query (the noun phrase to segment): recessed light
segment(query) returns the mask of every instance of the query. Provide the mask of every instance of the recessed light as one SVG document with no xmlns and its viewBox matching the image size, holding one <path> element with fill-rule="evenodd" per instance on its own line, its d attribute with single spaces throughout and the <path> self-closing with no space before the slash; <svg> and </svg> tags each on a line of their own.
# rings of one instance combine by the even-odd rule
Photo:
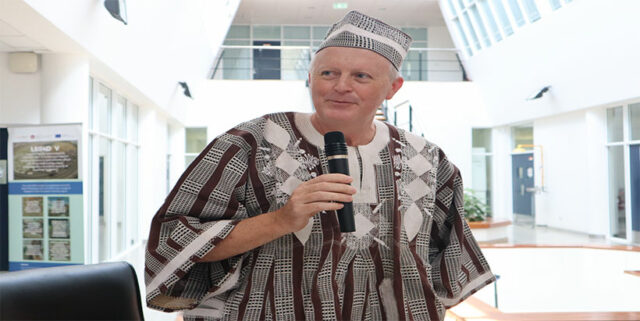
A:
<svg viewBox="0 0 640 321">
<path fill-rule="evenodd" d="M 333 5 L 333 9 L 347 9 L 348 7 L 348 3 L 344 2 L 334 2 Z"/>
</svg>

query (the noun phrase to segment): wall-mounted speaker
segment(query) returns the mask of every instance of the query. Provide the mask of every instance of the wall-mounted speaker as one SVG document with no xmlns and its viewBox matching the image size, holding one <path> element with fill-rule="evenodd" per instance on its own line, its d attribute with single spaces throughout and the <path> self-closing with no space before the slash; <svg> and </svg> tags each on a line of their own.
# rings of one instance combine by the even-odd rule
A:
<svg viewBox="0 0 640 321">
<path fill-rule="evenodd" d="M 33 73 L 38 71 L 39 64 L 38 63 L 38 54 L 31 52 L 14 52 L 9 54 L 9 71 L 16 73 Z"/>
</svg>

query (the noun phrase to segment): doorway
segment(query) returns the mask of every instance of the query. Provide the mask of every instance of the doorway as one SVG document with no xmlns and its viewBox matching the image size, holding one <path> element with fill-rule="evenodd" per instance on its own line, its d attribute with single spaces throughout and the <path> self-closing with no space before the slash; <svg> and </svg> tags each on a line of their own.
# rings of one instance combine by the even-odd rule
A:
<svg viewBox="0 0 640 321">
<path fill-rule="evenodd" d="M 253 66 L 254 72 L 253 79 L 281 79 L 281 53 L 279 49 L 253 49 Z M 280 41 L 254 41 L 253 46 L 280 46 Z"/>
<path fill-rule="evenodd" d="M 534 157 L 533 153 L 512 154 L 512 184 L 513 206 L 513 211 L 514 215 L 524 216 L 527 221 L 534 222 L 535 212 L 535 206 L 534 197 L 535 193 L 534 180 L 535 175 L 534 170 Z"/>
</svg>

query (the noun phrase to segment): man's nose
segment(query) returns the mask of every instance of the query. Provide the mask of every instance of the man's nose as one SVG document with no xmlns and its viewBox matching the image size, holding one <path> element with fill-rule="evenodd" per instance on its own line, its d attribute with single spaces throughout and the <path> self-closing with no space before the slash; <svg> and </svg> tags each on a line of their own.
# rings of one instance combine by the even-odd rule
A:
<svg viewBox="0 0 640 321">
<path fill-rule="evenodd" d="M 340 92 L 348 92 L 352 90 L 351 80 L 349 76 L 342 74 L 336 81 L 334 88 L 335 91 Z"/>
</svg>

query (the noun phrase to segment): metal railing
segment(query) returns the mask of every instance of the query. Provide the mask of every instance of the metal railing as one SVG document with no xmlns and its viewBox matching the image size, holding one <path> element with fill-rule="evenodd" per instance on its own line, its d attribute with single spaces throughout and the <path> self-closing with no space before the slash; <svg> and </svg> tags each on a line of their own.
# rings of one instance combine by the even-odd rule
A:
<svg viewBox="0 0 640 321">
<path fill-rule="evenodd" d="M 310 46 L 243 45 L 222 45 L 211 71 L 211 79 L 241 79 L 246 80 L 259 79 L 303 80 L 307 78 L 307 72 L 315 50 Z M 458 54 L 458 50 L 453 48 L 411 48 L 400 70 L 401 74 L 406 81 L 466 81 L 466 75 Z"/>
</svg>

